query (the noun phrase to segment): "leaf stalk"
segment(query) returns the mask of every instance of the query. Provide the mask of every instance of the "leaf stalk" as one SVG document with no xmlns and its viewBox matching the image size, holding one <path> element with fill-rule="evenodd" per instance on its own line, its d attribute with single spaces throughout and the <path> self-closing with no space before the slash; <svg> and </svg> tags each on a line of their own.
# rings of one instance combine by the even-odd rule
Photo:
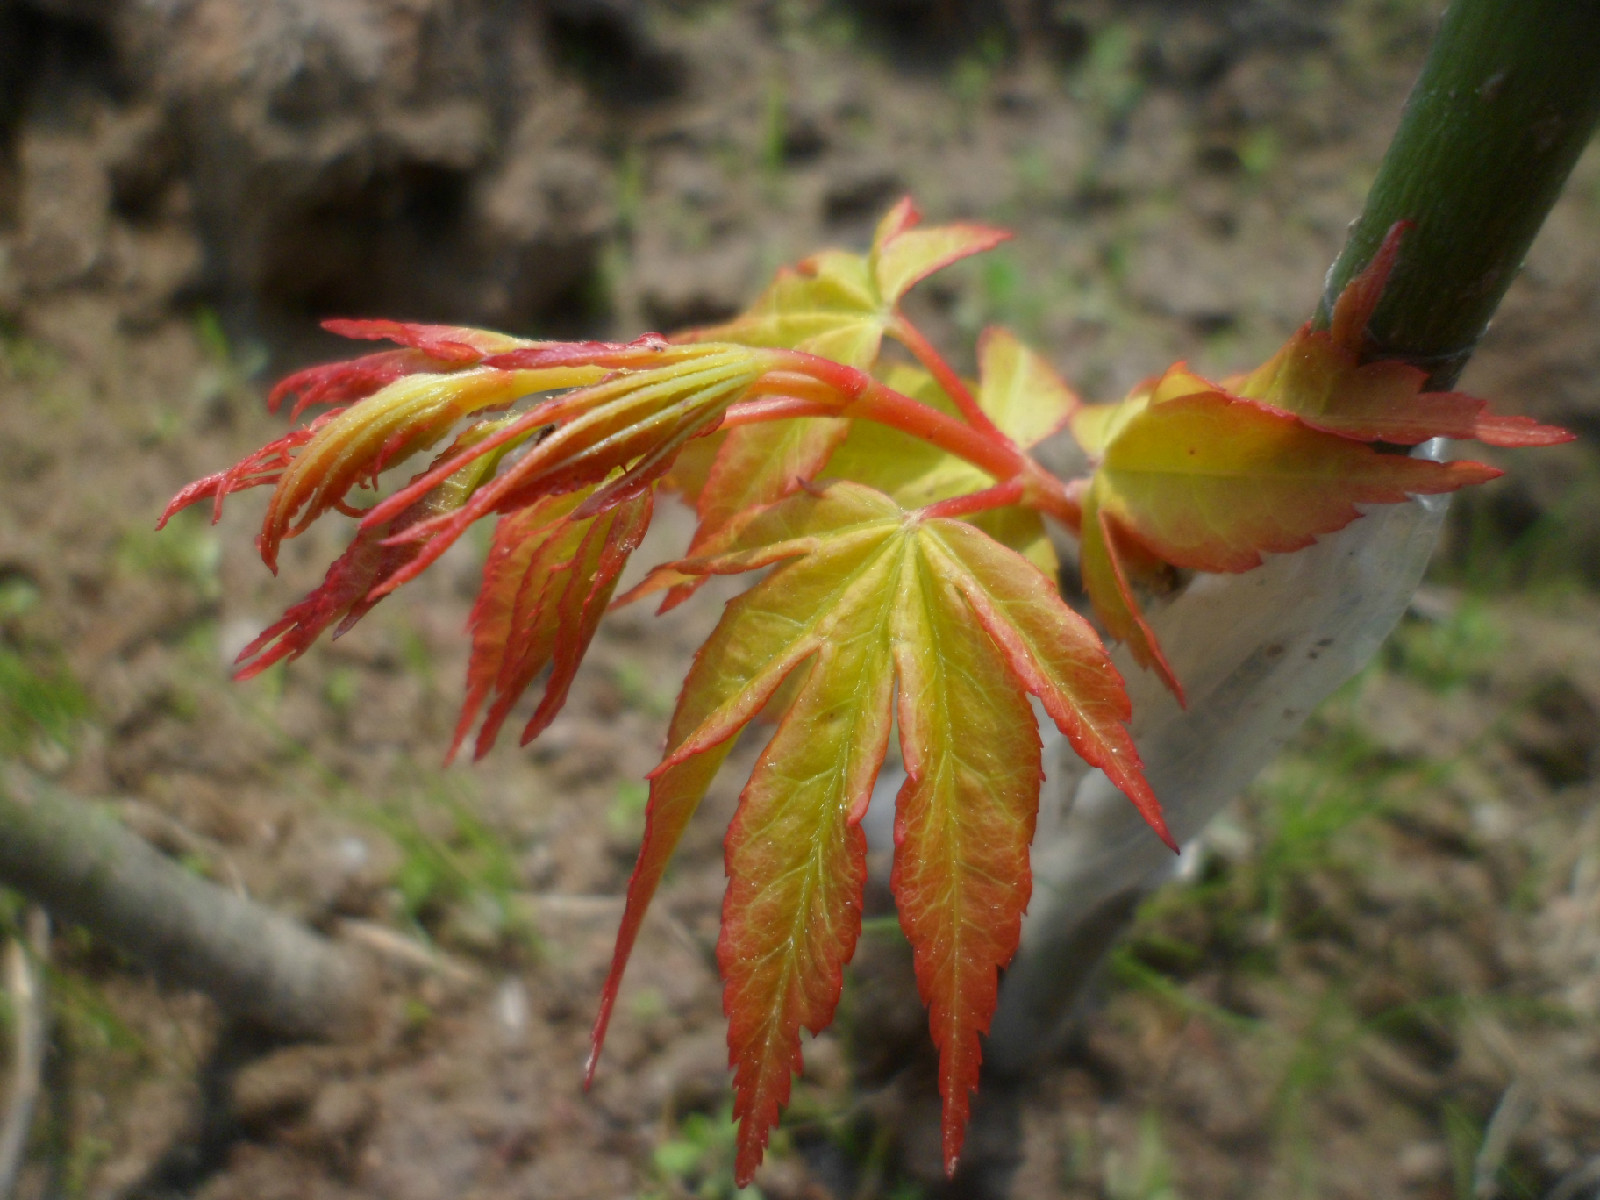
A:
<svg viewBox="0 0 1600 1200">
<path fill-rule="evenodd" d="M 897 311 L 887 330 L 908 349 L 947 394 L 965 419 L 977 430 L 998 438 L 1005 436 L 982 408 L 966 383 L 939 352 L 909 320 Z"/>
</svg>

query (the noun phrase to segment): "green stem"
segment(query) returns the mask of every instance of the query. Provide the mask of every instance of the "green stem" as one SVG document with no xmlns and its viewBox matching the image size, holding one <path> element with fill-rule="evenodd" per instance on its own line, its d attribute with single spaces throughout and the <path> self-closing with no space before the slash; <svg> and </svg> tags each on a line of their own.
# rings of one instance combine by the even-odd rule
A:
<svg viewBox="0 0 1600 1200">
<path fill-rule="evenodd" d="M 1414 222 L 1388 289 L 1368 325 L 1365 358 L 1405 360 L 1430 372 L 1429 388 L 1448 389 L 1464 366 L 1600 117 L 1600 0 L 1453 0 L 1360 217 L 1327 280 L 1315 323 L 1325 327 L 1340 291 L 1371 258 L 1391 225 L 1403 219 Z"/>
</svg>

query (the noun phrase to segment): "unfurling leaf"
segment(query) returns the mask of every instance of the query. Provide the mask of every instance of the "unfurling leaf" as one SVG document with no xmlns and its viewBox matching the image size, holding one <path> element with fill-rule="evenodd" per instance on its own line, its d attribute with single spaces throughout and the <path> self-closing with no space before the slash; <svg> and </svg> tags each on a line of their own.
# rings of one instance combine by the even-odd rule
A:
<svg viewBox="0 0 1600 1200">
<path fill-rule="evenodd" d="M 298 394 L 298 399 L 288 416 L 293 421 L 307 408 L 325 404 L 341 404 L 360 399 L 406 375 L 442 371 L 475 364 L 487 355 L 541 345 L 494 332 L 445 326 L 421 325 L 382 320 L 328 320 L 322 326 L 330 332 L 357 340 L 392 340 L 406 349 L 385 351 L 355 359 L 303 369 L 281 380 L 268 396 L 268 410 L 276 413 L 286 396 Z"/>
<path fill-rule="evenodd" d="M 773 573 L 731 604 L 687 679 L 663 762 L 653 776 L 649 821 L 595 1038 L 598 1046 L 632 940 L 667 857 L 731 741 L 795 671 L 806 673 L 740 800 L 728 842 L 729 885 L 720 945 L 740 1129 L 739 1179 L 749 1181 L 798 1064 L 800 1028 L 820 1030 L 831 1016 L 858 930 L 864 844 L 857 828 L 884 752 L 894 703 L 909 777 L 897 821 L 896 887 L 941 1055 L 947 1161 L 954 1166 L 977 1073 L 978 1042 L 993 1011 L 996 973 L 1014 951 L 1028 891 L 1027 853 L 1040 777 L 1040 754 L 1025 694 L 1035 694 L 1083 758 L 1107 771 L 1165 838 L 1166 832 L 1123 723 L 1130 713 L 1120 679 L 1088 625 L 1063 604 L 1050 578 L 964 521 L 909 514 L 886 495 L 856 484 L 838 483 L 775 504 L 746 525 L 726 554 L 676 564 L 686 574 L 736 573 L 778 564 Z"/>
<path fill-rule="evenodd" d="M 530 391 L 584 381 L 598 373 L 590 369 L 562 370 L 557 378 L 534 372 L 505 372 L 476 368 L 456 374 L 410 374 L 332 415 L 298 451 L 279 477 L 264 520 L 259 545 L 264 561 L 274 567 L 282 538 L 302 532 L 320 515 L 343 504 L 352 486 L 374 480 L 382 471 L 437 443 L 464 417 L 503 408 Z M 410 495 L 371 523 L 390 519 L 417 497 Z M 434 469 L 436 473 L 448 473 L 448 464 Z"/>
<path fill-rule="evenodd" d="M 183 488 L 164 515 L 209 498 L 218 514 L 225 495 L 251 486 L 274 485 L 258 545 L 265 562 L 274 565 L 280 544 L 332 508 L 363 517 L 354 540 L 316 589 L 245 649 L 240 675 L 247 678 L 280 659 L 296 657 L 330 626 L 342 633 L 387 594 L 431 565 L 476 519 L 504 513 L 473 618 L 474 652 L 457 744 L 482 712 L 485 716 L 476 751 L 486 750 L 517 699 L 548 665 L 552 674 L 525 736 L 544 728 L 562 702 L 624 565 L 650 522 L 654 486 L 686 443 L 712 428 L 774 363 L 773 352 L 726 345 L 671 346 L 655 336 L 624 344 L 527 342 L 477 330 L 376 322 L 329 322 L 330 329 L 356 337 L 389 337 L 407 346 L 339 368 L 317 368 L 292 377 L 275 395 L 300 392 L 299 409 L 334 399 L 348 401 L 225 470 Z M 402 489 L 360 514 L 346 499 L 353 487 L 374 485 L 380 473 L 443 439 L 462 420 L 552 390 L 521 413 L 471 424 Z"/>
<path fill-rule="evenodd" d="M 594 492 L 591 488 L 561 496 L 545 497 L 499 520 L 484 569 L 484 582 L 470 620 L 473 636 L 467 692 L 450 754 L 452 758 L 490 696 L 494 695 L 476 741 L 474 756 L 481 758 L 493 744 L 513 705 L 546 666 L 553 667 L 542 698 L 521 739 L 525 745 L 548 725 L 564 702 L 578 666 L 605 611 L 620 572 L 646 532 L 652 513 L 652 494 L 648 490 L 594 516 L 581 516 L 582 505 Z"/>
<path fill-rule="evenodd" d="M 418 524 L 459 509 L 497 467 L 497 455 L 475 457 L 431 487 L 392 519 L 359 531 L 347 551 L 330 566 L 321 585 L 252 641 L 238 656 L 238 679 L 250 679 L 280 660 L 298 658 L 327 627 L 338 621 L 333 637 L 342 635 L 376 605 L 381 596 L 373 593 L 414 560 L 423 543 L 414 542 L 391 543 L 391 538 Z M 465 431 L 441 457 L 446 460 L 493 433 L 498 422 L 482 422 Z"/>
</svg>

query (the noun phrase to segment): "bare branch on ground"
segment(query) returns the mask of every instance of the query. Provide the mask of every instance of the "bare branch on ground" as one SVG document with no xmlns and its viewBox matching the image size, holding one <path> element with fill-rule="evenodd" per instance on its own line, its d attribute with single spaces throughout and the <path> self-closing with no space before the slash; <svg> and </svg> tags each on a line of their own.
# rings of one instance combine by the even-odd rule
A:
<svg viewBox="0 0 1600 1200">
<path fill-rule="evenodd" d="M 190 873 L 123 827 L 106 812 L 21 771 L 8 770 L 0 780 L 0 885 L 14 888 L 61 919 L 81 925 L 153 971 L 163 981 L 202 990 L 230 1015 L 250 1021 L 283 1036 L 337 1036 L 354 1032 L 362 1022 L 372 983 L 365 962 L 355 953 L 254 902 Z"/>
</svg>

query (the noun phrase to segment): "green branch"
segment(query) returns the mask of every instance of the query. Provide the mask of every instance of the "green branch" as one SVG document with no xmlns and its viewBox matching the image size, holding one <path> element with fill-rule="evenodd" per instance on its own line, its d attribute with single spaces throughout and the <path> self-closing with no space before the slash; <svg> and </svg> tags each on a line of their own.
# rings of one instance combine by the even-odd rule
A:
<svg viewBox="0 0 1600 1200">
<path fill-rule="evenodd" d="M 1358 222 L 1330 273 L 1316 320 L 1324 325 L 1340 290 L 1370 259 L 1390 226 L 1401 219 L 1415 223 L 1388 289 L 1368 326 L 1368 358 L 1406 360 L 1429 371 L 1431 388 L 1448 388 L 1464 366 L 1600 117 L 1600 0 L 1455 0 L 1448 10 Z"/>
</svg>

